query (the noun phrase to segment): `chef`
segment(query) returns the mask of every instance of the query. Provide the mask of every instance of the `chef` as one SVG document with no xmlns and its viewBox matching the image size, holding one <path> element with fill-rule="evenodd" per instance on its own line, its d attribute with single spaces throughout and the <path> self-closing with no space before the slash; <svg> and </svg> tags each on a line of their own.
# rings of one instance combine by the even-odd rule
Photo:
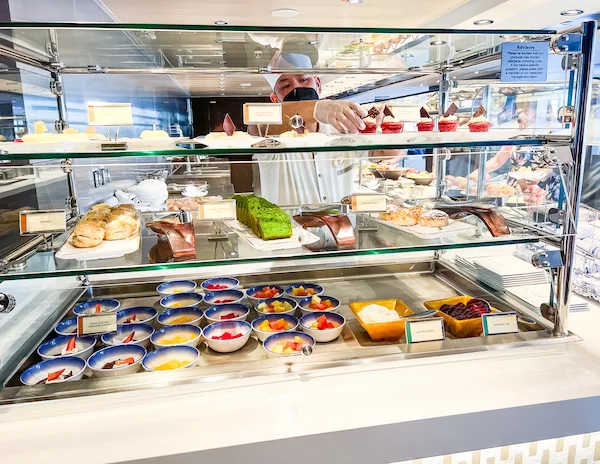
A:
<svg viewBox="0 0 600 464">
<path fill-rule="evenodd" d="M 255 188 L 262 197 L 281 206 L 297 206 L 303 204 L 312 204 L 338 202 L 345 196 L 351 194 L 354 189 L 354 158 L 361 156 L 367 156 L 367 152 L 308 152 L 304 153 L 286 153 L 258 154 L 254 156 L 258 163 L 261 189 Z M 292 130 L 288 119 L 297 114 L 304 120 L 304 129 L 310 133 L 317 132 L 328 134 L 356 134 L 365 127 L 361 117 L 367 116 L 365 109 L 357 103 L 341 100 L 320 100 L 321 86 L 320 78 L 310 73 L 303 74 L 291 73 L 264 75 L 273 90 L 269 97 L 273 103 L 283 103 L 283 125 L 270 127 L 269 134 L 273 135 Z M 279 69 L 309 69 L 313 68 L 311 57 L 304 53 L 298 53 L 284 46 L 281 52 L 272 60 L 272 67 Z M 314 145 L 330 143 L 328 139 L 321 140 L 315 136 Z M 259 135 L 256 127 L 250 127 L 249 132 L 254 135 Z"/>
</svg>

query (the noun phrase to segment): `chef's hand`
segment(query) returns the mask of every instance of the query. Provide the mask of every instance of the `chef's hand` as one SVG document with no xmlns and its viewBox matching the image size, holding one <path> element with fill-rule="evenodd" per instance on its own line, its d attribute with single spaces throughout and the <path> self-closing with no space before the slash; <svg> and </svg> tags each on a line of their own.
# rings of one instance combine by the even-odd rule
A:
<svg viewBox="0 0 600 464">
<path fill-rule="evenodd" d="M 357 134 L 361 130 L 365 129 L 365 125 L 361 118 L 367 116 L 367 112 L 358 103 L 341 100 L 320 100 L 315 104 L 314 114 L 314 118 L 319 122 L 323 124 L 331 124 L 341 134 Z"/>
</svg>

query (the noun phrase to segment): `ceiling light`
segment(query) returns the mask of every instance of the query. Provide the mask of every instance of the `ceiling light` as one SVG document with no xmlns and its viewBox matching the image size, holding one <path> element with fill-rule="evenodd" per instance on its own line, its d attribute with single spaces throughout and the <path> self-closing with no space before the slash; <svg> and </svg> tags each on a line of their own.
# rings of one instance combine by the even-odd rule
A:
<svg viewBox="0 0 600 464">
<path fill-rule="evenodd" d="M 481 72 L 477 70 L 478 71 L 474 71 L 474 74 L 477 75 Z"/>
<path fill-rule="evenodd" d="M 412 58 L 415 56 L 409 53 L 405 53 L 407 54 L 402 54 L 401 57 L 404 58 Z"/>
<path fill-rule="evenodd" d="M 214 21 L 214 24 L 217 25 L 227 25 L 228 23 L 228 21 L 224 20 L 218 20 Z"/>
<path fill-rule="evenodd" d="M 359 4 L 363 3 L 363 0 L 346 0 L 346 3 L 351 4 Z"/>
<path fill-rule="evenodd" d="M 218 56 L 223 56 L 227 53 L 222 51 L 217 51 L 215 54 Z"/>
<path fill-rule="evenodd" d="M 223 73 L 219 74 L 221 77 L 226 76 L 224 75 L 226 74 Z"/>
<path fill-rule="evenodd" d="M 249 87 L 253 84 L 249 83 L 241 83 L 240 86 L 243 87 Z"/>
<path fill-rule="evenodd" d="M 215 42 L 218 43 L 224 43 L 224 40 L 222 39 L 216 39 Z"/>
<path fill-rule="evenodd" d="M 568 25 L 572 23 L 572 21 L 571 20 L 568 20 L 560 22 L 561 25 Z"/>
<path fill-rule="evenodd" d="M 295 9 L 289 8 L 283 8 L 279 9 L 275 9 L 271 11 L 271 15 L 276 17 L 285 18 L 291 18 L 295 17 L 299 15 L 299 11 Z"/>
<path fill-rule="evenodd" d="M 308 42 L 310 45 L 316 45 L 320 42 L 317 40 L 312 40 Z"/>
<path fill-rule="evenodd" d="M 565 16 L 576 16 L 581 14 L 585 12 L 584 11 L 580 9 L 567 9 L 569 10 L 562 11 L 560 14 L 560 15 Z"/>
<path fill-rule="evenodd" d="M 430 45 L 440 46 L 441 45 L 445 45 L 447 42 L 443 40 L 435 40 L 430 42 Z"/>
<path fill-rule="evenodd" d="M 479 20 L 475 20 L 473 23 L 474 25 L 479 26 L 489 25 L 493 23 L 495 21 L 488 19 L 481 19 Z"/>
</svg>

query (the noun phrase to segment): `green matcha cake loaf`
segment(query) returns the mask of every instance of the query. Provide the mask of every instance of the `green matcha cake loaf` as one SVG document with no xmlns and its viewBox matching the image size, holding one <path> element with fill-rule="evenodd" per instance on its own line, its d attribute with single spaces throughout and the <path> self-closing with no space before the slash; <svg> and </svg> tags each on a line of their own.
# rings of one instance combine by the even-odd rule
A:
<svg viewBox="0 0 600 464">
<path fill-rule="evenodd" d="M 265 240 L 288 238 L 292 236 L 292 229 L 290 217 L 276 205 L 262 198 L 252 195 L 236 195 L 232 198 L 236 200 L 237 218 L 240 222 L 251 228 L 255 235 Z"/>
</svg>

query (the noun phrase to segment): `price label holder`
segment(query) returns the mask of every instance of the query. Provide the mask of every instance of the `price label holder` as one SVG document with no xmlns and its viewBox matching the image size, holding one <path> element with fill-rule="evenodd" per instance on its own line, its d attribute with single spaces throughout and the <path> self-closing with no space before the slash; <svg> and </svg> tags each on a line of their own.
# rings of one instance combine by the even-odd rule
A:
<svg viewBox="0 0 600 464">
<path fill-rule="evenodd" d="M 270 124 L 281 125 L 283 120 L 282 104 L 278 103 L 247 103 L 243 105 L 243 120 L 245 125 L 255 125 L 258 127 L 259 135 L 262 137 L 267 137 Z M 263 135 L 261 126 L 266 125 L 265 133 Z"/>
<path fill-rule="evenodd" d="M 542 83 L 547 81 L 548 55 L 549 48 L 547 44 L 543 42 L 506 42 L 502 44 L 501 63 L 501 82 L 534 83 Z"/>
<path fill-rule="evenodd" d="M 112 313 L 105 313 L 86 315 L 81 315 L 77 317 L 77 336 L 90 335 L 94 335 L 115 332 L 117 329 L 117 312 Z"/>
<path fill-rule="evenodd" d="M 443 341 L 445 338 L 444 322 L 443 318 L 438 317 L 429 318 L 420 320 L 409 320 L 405 323 L 406 329 L 406 340 L 408 344 L 435 341 Z"/>
<path fill-rule="evenodd" d="M 107 134 L 110 142 L 101 142 L 101 151 L 114 151 L 127 150 L 128 146 L 126 142 L 118 142 L 119 130 L 120 126 L 133 126 L 133 121 L 131 103 L 88 103 L 88 122 L 90 126 L 105 126 L 107 129 Z M 113 142 L 110 132 L 110 126 L 116 126 L 115 140 Z"/>
<path fill-rule="evenodd" d="M 385 195 L 374 193 L 364 193 L 359 194 L 353 194 L 351 198 L 351 208 L 353 213 L 357 213 L 361 219 L 358 225 L 358 230 L 362 232 L 370 232 L 378 230 L 377 226 L 371 222 L 371 213 L 378 213 L 386 211 L 386 200 Z"/>
<path fill-rule="evenodd" d="M 502 313 L 491 313 L 482 315 L 483 335 L 485 336 L 518 333 L 519 331 L 516 312 L 506 312 Z"/>
<path fill-rule="evenodd" d="M 65 210 L 30 210 L 26 211 L 20 211 L 19 216 L 20 236 L 40 235 L 44 235 L 45 250 L 54 249 L 53 234 L 58 233 L 66 232 L 67 228 L 67 216 Z M 50 237 L 50 244 L 46 243 L 46 238 L 44 234 L 52 234 Z"/>
<path fill-rule="evenodd" d="M 198 222 L 214 222 L 215 232 L 207 237 L 209 241 L 217 241 L 228 240 L 228 234 L 223 231 L 223 222 L 227 220 L 233 220 L 237 219 L 236 200 L 217 200 L 213 201 L 203 202 L 199 203 L 198 218 Z"/>
</svg>

